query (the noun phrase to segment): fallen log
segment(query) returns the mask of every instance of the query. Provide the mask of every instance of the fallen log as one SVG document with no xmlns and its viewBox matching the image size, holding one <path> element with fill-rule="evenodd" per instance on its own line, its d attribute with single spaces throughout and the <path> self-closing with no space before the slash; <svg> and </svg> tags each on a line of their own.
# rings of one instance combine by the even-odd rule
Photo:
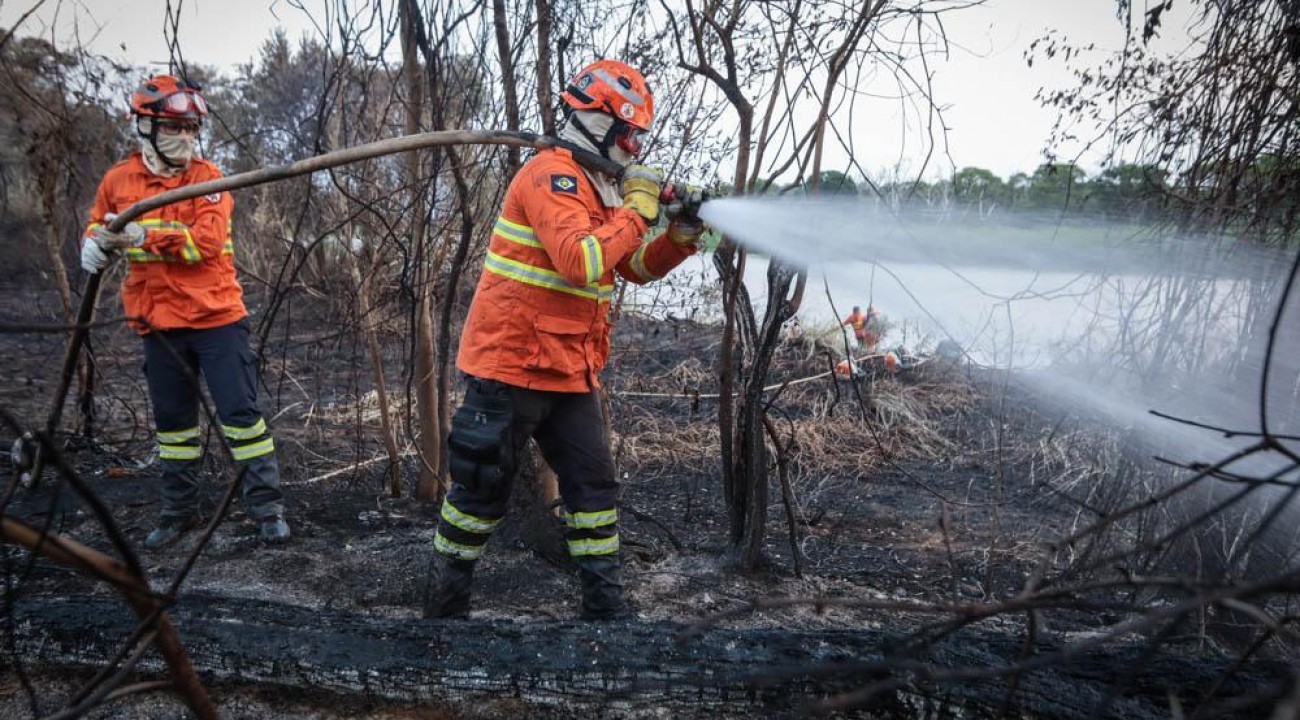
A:
<svg viewBox="0 0 1300 720">
<path fill-rule="evenodd" d="M 194 593 L 171 609 L 196 669 L 219 697 L 223 687 L 244 686 L 319 691 L 369 699 L 440 706 L 469 717 L 491 716 L 492 708 L 548 717 L 645 717 L 705 718 L 793 716 L 811 702 L 882 679 L 882 673 L 812 672 L 813 668 L 858 666 L 878 659 L 901 638 L 879 630 L 795 632 L 778 628 L 744 629 L 711 628 L 683 642 L 676 639 L 684 626 L 630 622 L 592 624 L 569 621 L 508 622 L 479 620 L 445 621 L 381 617 Z M 987 681 L 932 689 L 917 684 L 877 701 L 869 711 L 872 718 L 908 718 L 956 712 L 965 717 L 1070 718 L 1092 716 L 1121 675 L 1129 685 L 1099 718 L 1169 718 L 1171 697 L 1178 696 L 1186 709 L 1222 676 L 1230 661 L 1171 654 L 1143 657 L 1143 644 L 1134 641 L 1086 653 L 1066 667 L 1051 667 L 1019 678 L 1012 714 L 1001 713 L 1006 684 Z M 134 626 L 120 604 L 105 598 L 23 597 L 14 608 L 16 648 L 29 671 L 97 668 Z M 933 648 L 917 659 L 938 667 L 991 667 L 1010 662 L 1023 651 L 1023 638 L 982 629 Z M 1285 668 L 1251 666 L 1224 684 L 1223 696 L 1277 696 L 1286 676 Z M 159 671 L 162 663 L 145 659 L 142 670 Z"/>
</svg>

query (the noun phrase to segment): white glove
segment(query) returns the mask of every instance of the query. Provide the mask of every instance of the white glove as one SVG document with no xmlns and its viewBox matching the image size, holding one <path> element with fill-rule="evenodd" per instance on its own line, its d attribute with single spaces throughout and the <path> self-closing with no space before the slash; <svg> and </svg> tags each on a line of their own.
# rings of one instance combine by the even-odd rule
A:
<svg viewBox="0 0 1300 720">
<path fill-rule="evenodd" d="M 128 223 L 121 232 L 116 233 L 108 230 L 107 225 L 111 224 L 117 217 L 117 213 L 109 213 L 105 216 L 104 225 L 95 231 L 96 240 L 102 249 L 111 250 L 141 247 L 144 243 L 146 232 L 143 226 L 135 222 Z"/>
<path fill-rule="evenodd" d="M 112 257 L 111 251 L 107 251 L 98 244 L 98 231 L 95 235 L 85 238 L 81 250 L 80 258 L 82 268 L 89 273 L 98 273 L 102 271 L 110 264 Z"/>
</svg>

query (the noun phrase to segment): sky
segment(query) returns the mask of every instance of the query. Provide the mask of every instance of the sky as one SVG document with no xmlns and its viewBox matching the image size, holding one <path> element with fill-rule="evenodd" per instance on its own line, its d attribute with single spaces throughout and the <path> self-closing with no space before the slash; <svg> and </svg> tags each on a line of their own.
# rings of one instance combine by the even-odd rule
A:
<svg viewBox="0 0 1300 720">
<path fill-rule="evenodd" d="M 1026 64 L 1023 53 L 1031 42 L 1055 28 L 1079 43 L 1093 42 L 1103 49 L 1118 49 L 1123 43 L 1123 28 L 1114 16 L 1115 0 L 987 0 L 985 5 L 951 13 L 945 23 L 952 49 L 950 57 L 934 64 L 936 96 L 945 107 L 944 118 L 949 129 L 947 147 L 951 162 L 940 154 L 927 175 L 942 176 L 967 165 L 988 168 L 1004 178 L 1016 172 L 1030 172 L 1043 161 L 1043 151 L 1056 114 L 1033 99 L 1039 88 L 1067 87 L 1073 82 L 1061 62 Z M 163 70 L 169 55 L 163 30 L 167 0 L 48 0 L 24 23 L 19 34 L 40 34 L 67 46 L 77 32 L 92 50 L 129 64 Z M 280 26 L 293 38 L 316 32 L 298 4 L 311 8 L 323 3 L 308 0 L 182 0 L 178 38 L 188 60 L 225 69 L 254 59 L 261 44 Z M 870 173 L 884 176 L 895 166 L 910 173 L 922 164 L 920 144 L 899 130 L 899 120 L 891 111 L 883 110 L 854 126 L 860 164 Z M 8 29 L 39 0 L 0 0 L 0 26 Z M 1085 154 L 1079 161 L 1089 171 L 1096 170 L 1096 154 Z M 1183 27 L 1176 23 L 1165 31 L 1175 43 Z M 1189 0 L 1179 0 L 1175 9 L 1184 11 Z"/>
</svg>

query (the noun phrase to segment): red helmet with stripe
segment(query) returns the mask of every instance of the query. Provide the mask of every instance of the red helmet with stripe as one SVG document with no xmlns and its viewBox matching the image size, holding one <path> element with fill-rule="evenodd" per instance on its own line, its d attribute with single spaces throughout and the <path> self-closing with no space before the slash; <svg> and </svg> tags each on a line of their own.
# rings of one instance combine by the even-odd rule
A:
<svg viewBox="0 0 1300 720">
<path fill-rule="evenodd" d="M 654 104 L 653 97 L 643 76 L 629 65 L 615 60 L 598 60 L 580 70 L 562 94 L 563 101 L 575 110 L 594 110 L 608 114 L 642 131 L 648 131 L 654 116 Z"/>
</svg>

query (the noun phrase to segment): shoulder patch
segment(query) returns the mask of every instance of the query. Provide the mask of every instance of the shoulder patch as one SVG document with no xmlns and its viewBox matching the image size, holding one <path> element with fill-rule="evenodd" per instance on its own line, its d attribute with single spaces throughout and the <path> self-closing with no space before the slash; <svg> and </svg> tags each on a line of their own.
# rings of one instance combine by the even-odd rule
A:
<svg viewBox="0 0 1300 720">
<path fill-rule="evenodd" d="M 216 204 L 220 202 L 221 198 L 221 193 L 216 193 L 203 196 L 205 200 L 212 204 Z"/>
<path fill-rule="evenodd" d="M 551 190 L 556 193 L 577 194 L 578 185 L 576 176 L 559 174 L 553 174 L 550 176 L 551 184 Z"/>
</svg>

